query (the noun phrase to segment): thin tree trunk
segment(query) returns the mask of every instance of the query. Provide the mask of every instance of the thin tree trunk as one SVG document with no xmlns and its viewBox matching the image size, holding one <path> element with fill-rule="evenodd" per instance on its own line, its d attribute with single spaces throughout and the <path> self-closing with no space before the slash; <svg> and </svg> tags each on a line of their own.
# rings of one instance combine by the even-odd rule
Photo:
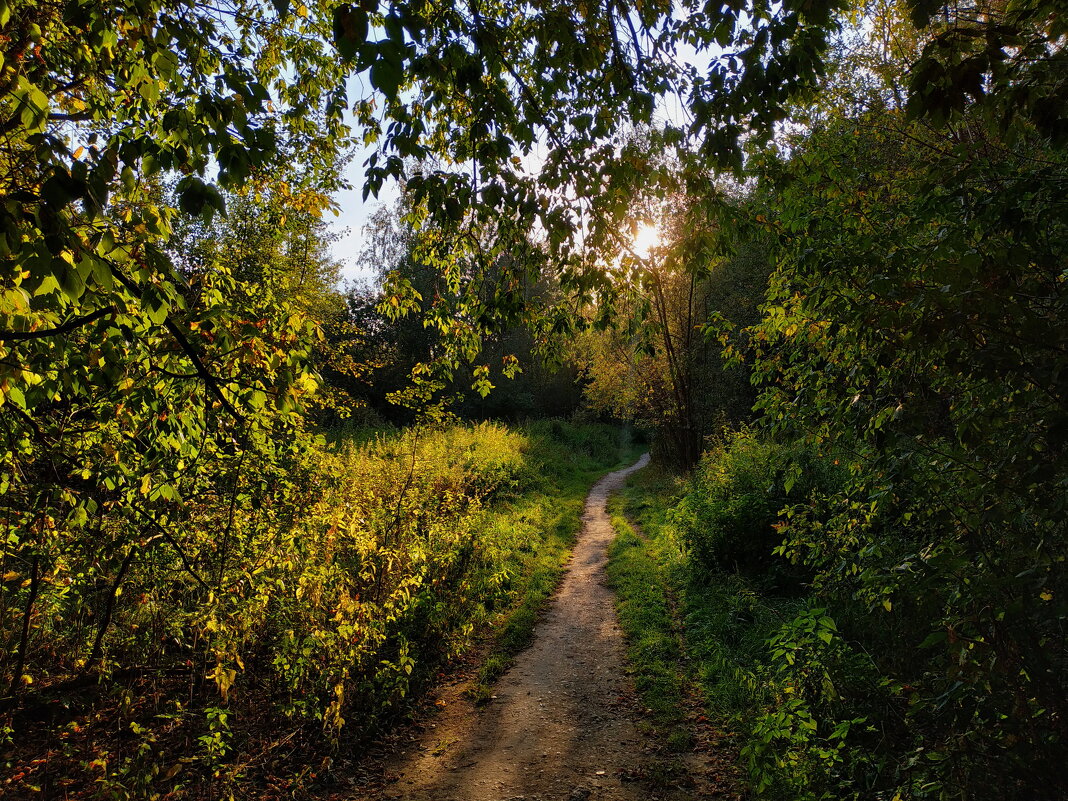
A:
<svg viewBox="0 0 1068 801">
<path fill-rule="evenodd" d="M 13 673 L 9 693 L 12 698 L 16 696 L 20 688 L 27 653 L 31 619 L 34 605 L 38 594 L 40 581 L 40 555 L 35 555 L 32 562 L 30 590 L 25 609 L 23 623 L 15 669 Z"/>
<path fill-rule="evenodd" d="M 113 583 L 109 594 L 100 626 L 97 632 L 91 652 L 85 666 L 86 671 L 101 657 L 103 641 L 112 619 L 116 599 L 124 577 L 138 550 L 138 546 L 135 542 L 130 547 L 120 566 L 119 570 Z"/>
</svg>

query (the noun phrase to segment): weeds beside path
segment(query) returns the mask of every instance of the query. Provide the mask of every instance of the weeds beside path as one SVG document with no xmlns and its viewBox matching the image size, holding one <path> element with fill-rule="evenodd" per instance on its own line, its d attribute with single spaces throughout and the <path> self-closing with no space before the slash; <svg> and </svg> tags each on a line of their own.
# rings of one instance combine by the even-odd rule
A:
<svg viewBox="0 0 1068 801">
<path fill-rule="evenodd" d="M 284 476 L 287 486 L 302 488 L 302 503 L 265 494 L 257 505 L 234 510 L 232 531 L 216 521 L 229 508 L 212 497 L 190 502 L 175 542 L 207 542 L 199 550 L 149 549 L 111 578 L 115 602 L 102 643 L 102 670 L 84 683 L 71 659 L 92 649 L 94 627 L 63 611 L 63 574 L 37 594 L 32 658 L 36 679 L 21 695 L 22 707 L 0 720 L 0 760 L 8 771 L 0 797 L 86 798 L 347 798 L 366 744 L 393 731 L 412 705 L 473 642 L 504 626 L 495 654 L 501 664 L 524 642 L 541 601 L 550 594 L 564 566 L 588 486 L 628 451 L 628 440 L 617 428 L 546 420 L 510 428 L 495 424 L 398 431 L 310 451 L 302 468 Z M 211 594 L 180 570 L 180 555 L 216 588 Z"/>
<path fill-rule="evenodd" d="M 719 798 L 741 798 L 744 786 L 738 763 L 737 747 L 727 714 L 714 703 L 706 673 L 708 640 L 716 637 L 702 627 L 704 598 L 688 580 L 686 571 L 687 559 L 664 519 L 666 508 L 663 483 L 670 480 L 654 471 L 632 481 L 625 493 L 612 499 L 608 507 L 616 536 L 609 550 L 608 577 L 617 595 L 617 611 L 626 642 L 631 674 L 645 710 L 643 726 L 676 755 L 675 771 L 700 776 L 706 795 Z M 646 532 L 629 517 L 636 514 L 649 526 Z"/>
<path fill-rule="evenodd" d="M 608 493 L 621 486 L 626 474 L 647 464 L 645 457 L 631 468 L 607 475 L 591 490 L 583 519 L 584 525 L 566 575 L 529 649 L 522 652 L 496 685 L 489 703 L 480 710 L 454 696 L 405 753 L 397 755 L 396 782 L 369 797 L 429 801 L 495 801 L 522 796 L 530 800 L 575 798 L 632 801 L 649 798 L 655 782 L 654 798 L 693 798 L 695 789 L 687 776 L 665 772 L 666 760 L 658 742 L 641 734 L 641 708 L 636 706 L 624 665 L 624 647 L 614 610 L 614 598 L 605 581 L 606 550 L 614 534 L 605 509 Z"/>
</svg>

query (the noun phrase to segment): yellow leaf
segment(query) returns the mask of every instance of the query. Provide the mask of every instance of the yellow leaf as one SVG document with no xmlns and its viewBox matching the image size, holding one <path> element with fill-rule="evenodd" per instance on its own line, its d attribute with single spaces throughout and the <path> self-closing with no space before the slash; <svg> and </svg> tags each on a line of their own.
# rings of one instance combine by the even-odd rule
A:
<svg viewBox="0 0 1068 801">
<path fill-rule="evenodd" d="M 1053 595 L 1050 591 L 1046 590 L 1041 593 L 1039 597 L 1044 601 L 1049 601 L 1053 599 Z"/>
<path fill-rule="evenodd" d="M 892 602 L 888 599 L 884 599 L 883 602 L 883 606 L 887 612 L 892 610 Z"/>
</svg>

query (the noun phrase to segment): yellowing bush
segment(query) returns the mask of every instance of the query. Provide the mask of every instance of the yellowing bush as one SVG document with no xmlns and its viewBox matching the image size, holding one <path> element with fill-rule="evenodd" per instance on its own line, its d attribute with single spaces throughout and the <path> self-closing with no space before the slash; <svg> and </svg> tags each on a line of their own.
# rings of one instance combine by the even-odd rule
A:
<svg viewBox="0 0 1068 801">
<path fill-rule="evenodd" d="M 558 560 L 560 545 L 557 491 L 567 482 L 568 509 L 580 502 L 593 474 L 615 462 L 619 443 L 609 429 L 553 423 L 513 431 L 496 424 L 398 431 L 328 450 L 300 433 L 272 458 L 235 457 L 212 483 L 180 485 L 158 528 L 144 534 L 118 516 L 101 520 L 94 543 L 88 530 L 55 521 L 55 549 L 37 583 L 7 580 L 1 618 L 7 640 L 15 639 L 30 608 L 25 704 L 61 697 L 72 723 L 66 735 L 69 754 L 53 764 L 58 773 L 116 799 L 217 781 L 220 797 L 242 791 L 280 745 L 292 742 L 313 753 L 341 740 L 357 741 L 395 714 L 406 697 L 468 643 L 473 632 L 507 611 L 526 590 L 528 574 L 541 562 Z M 9 725 L 6 746 L 17 749 L 24 733 Z M 126 548 L 100 548 L 104 536 Z M 103 732 L 125 732 L 112 744 Z"/>
</svg>

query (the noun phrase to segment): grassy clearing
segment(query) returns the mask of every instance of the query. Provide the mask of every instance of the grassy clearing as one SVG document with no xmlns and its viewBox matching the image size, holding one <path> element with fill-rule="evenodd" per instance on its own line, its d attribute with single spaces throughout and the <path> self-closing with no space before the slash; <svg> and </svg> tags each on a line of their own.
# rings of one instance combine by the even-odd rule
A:
<svg viewBox="0 0 1068 801">
<path fill-rule="evenodd" d="M 677 478 L 651 467 L 630 477 L 626 489 L 612 502 L 613 522 L 618 535 L 610 551 L 609 573 L 619 597 L 619 617 L 628 641 L 628 653 L 635 681 L 655 728 L 671 747 L 685 748 L 689 737 L 684 711 L 688 694 L 697 695 L 705 715 L 724 731 L 745 737 L 749 729 L 744 723 L 769 705 L 767 639 L 789 613 L 788 602 L 767 599 L 736 575 L 714 575 L 694 569 L 670 514 L 684 488 Z M 639 525 L 641 535 L 627 522 L 627 517 Z"/>
</svg>

